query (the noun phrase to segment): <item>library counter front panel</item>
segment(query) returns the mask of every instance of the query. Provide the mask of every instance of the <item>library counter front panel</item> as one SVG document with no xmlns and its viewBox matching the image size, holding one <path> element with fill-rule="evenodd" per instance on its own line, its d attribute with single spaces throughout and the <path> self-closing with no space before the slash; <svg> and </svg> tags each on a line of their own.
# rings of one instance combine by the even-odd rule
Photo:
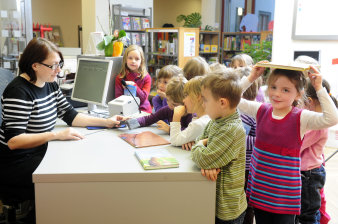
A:
<svg viewBox="0 0 338 224">
<path fill-rule="evenodd" d="M 147 148 L 136 149 L 117 136 L 122 133 L 137 133 L 149 130 L 168 139 L 168 135 L 154 127 L 147 127 L 130 131 L 126 128 L 122 129 L 90 130 L 83 128 L 76 128 L 86 136 L 83 140 L 75 141 L 55 141 L 49 142 L 48 150 L 43 160 L 33 175 L 33 181 L 35 185 L 37 224 L 72 224 L 76 223 L 87 224 L 97 223 L 101 224 L 110 223 L 127 224 L 131 223 L 164 224 L 183 224 L 190 223 L 199 224 L 214 223 L 215 217 L 216 184 L 202 176 L 199 169 L 190 158 L 190 152 L 169 145 L 152 147 L 148 148 L 166 148 L 180 163 L 179 168 L 164 169 L 145 171 L 135 156 L 135 150 L 146 150 Z M 66 128 L 66 125 L 60 125 L 55 129 Z"/>
</svg>

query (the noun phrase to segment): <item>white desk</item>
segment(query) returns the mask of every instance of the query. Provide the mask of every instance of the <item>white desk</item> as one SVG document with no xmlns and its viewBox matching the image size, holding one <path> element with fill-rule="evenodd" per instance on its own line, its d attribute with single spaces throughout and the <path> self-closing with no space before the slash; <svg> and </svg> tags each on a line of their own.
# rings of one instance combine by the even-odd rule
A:
<svg viewBox="0 0 338 224">
<path fill-rule="evenodd" d="M 150 130 L 169 139 L 163 132 L 151 127 L 130 131 L 126 128 L 120 130 L 116 129 L 104 130 L 97 132 L 79 128 L 82 133 L 87 134 L 85 139 L 78 141 L 58 141 L 50 142 L 46 155 L 38 168 L 33 174 L 33 180 L 35 184 L 37 224 L 100 224 L 107 223 L 122 224 L 126 223 L 167 224 L 209 224 L 214 223 L 215 215 L 215 203 L 216 187 L 215 182 L 209 181 L 201 175 L 199 170 L 190 158 L 190 152 L 171 146 L 156 146 L 167 148 L 178 160 L 180 164 L 179 168 L 145 171 L 134 155 L 135 150 L 143 150 L 134 148 L 117 136 L 120 133 L 128 131 L 132 133 Z"/>
</svg>

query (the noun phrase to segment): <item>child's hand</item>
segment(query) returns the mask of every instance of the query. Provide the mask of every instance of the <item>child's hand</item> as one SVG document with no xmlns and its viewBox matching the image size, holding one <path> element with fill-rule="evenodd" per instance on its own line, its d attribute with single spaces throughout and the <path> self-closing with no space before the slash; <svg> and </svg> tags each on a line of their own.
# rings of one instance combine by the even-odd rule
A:
<svg viewBox="0 0 338 224">
<path fill-rule="evenodd" d="M 166 93 L 158 89 L 157 92 L 157 94 L 162 98 L 160 99 L 166 98 Z"/>
<path fill-rule="evenodd" d="M 311 83 L 315 90 L 318 91 L 322 88 L 322 77 L 317 68 L 311 65 L 310 66 L 312 71 L 308 73 L 308 75 L 311 81 Z"/>
<path fill-rule="evenodd" d="M 217 176 L 221 170 L 220 168 L 216 168 L 212 169 L 201 169 L 201 174 L 207 178 L 208 180 L 215 181 L 217 180 Z"/>
<path fill-rule="evenodd" d="M 171 121 L 176 122 L 180 122 L 181 118 L 186 114 L 186 110 L 185 106 L 178 106 L 174 108 L 174 111 L 173 120 Z"/>
<path fill-rule="evenodd" d="M 248 80 L 251 82 L 253 82 L 258 78 L 264 73 L 265 69 L 264 67 L 259 67 L 255 65 L 252 69 L 250 75 L 248 76 Z M 261 61 L 258 63 L 268 63 L 268 61 Z"/>
<path fill-rule="evenodd" d="M 135 86 L 135 82 L 131 81 L 126 81 L 126 84 L 129 85 Z"/>
<path fill-rule="evenodd" d="M 157 128 L 166 132 L 169 133 L 170 129 L 170 126 L 165 122 L 161 120 L 157 122 Z"/>
<path fill-rule="evenodd" d="M 184 150 L 191 151 L 192 148 L 195 143 L 195 141 L 191 141 L 193 142 L 189 142 L 182 145 L 182 149 Z"/>
<path fill-rule="evenodd" d="M 198 142 L 202 144 L 205 146 L 207 146 L 208 138 L 205 139 L 201 140 Z"/>
</svg>

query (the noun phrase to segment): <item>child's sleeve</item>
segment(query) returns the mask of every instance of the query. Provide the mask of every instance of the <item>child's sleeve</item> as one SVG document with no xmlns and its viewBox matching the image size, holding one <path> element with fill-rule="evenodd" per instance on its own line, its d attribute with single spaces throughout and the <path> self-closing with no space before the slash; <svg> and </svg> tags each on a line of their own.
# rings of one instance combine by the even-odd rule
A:
<svg viewBox="0 0 338 224">
<path fill-rule="evenodd" d="M 147 116 L 142 117 L 138 118 L 137 119 L 141 127 L 149 126 L 155 123 L 160 120 L 164 120 L 169 119 L 173 112 L 172 112 L 168 106 L 162 108 L 156 112 Z"/>
<path fill-rule="evenodd" d="M 317 91 L 318 100 L 319 100 L 322 109 L 322 113 L 315 112 L 306 110 L 303 110 L 301 114 L 301 138 L 305 134 L 307 130 L 316 130 L 326 128 L 328 128 L 337 124 L 338 122 L 338 112 L 336 107 L 334 103 L 328 94 L 325 88 L 320 89 L 322 90 Z"/>
<path fill-rule="evenodd" d="M 254 101 L 244 100 L 246 99 L 241 98 L 241 100 L 238 106 L 238 109 L 243 113 L 252 117 L 256 118 L 257 112 L 260 107 L 262 104 L 262 103 Z M 242 94 L 250 87 L 252 83 L 251 84 L 247 78 L 248 77 L 243 77 L 240 82 L 240 84 L 242 88 Z"/>
<path fill-rule="evenodd" d="M 180 146 L 186 143 L 194 141 L 198 136 L 202 134 L 204 129 L 206 125 L 206 123 L 198 119 L 189 123 L 188 127 L 182 131 L 181 130 L 181 122 L 170 122 L 170 141 L 172 145 L 176 146 Z"/>
<path fill-rule="evenodd" d="M 124 94 L 124 92 L 121 81 L 120 75 L 117 75 L 115 79 L 115 98 L 116 98 Z"/>
<path fill-rule="evenodd" d="M 245 145 L 244 140 L 245 142 L 245 134 L 241 128 L 232 127 L 231 129 L 227 130 L 220 130 L 219 134 L 212 137 L 212 141 L 209 137 L 207 146 L 202 145 L 204 144 L 199 143 L 193 146 L 192 151 L 192 159 L 200 168 L 205 169 L 221 168 L 221 167 L 225 166 L 238 157 L 239 153 L 239 149 L 241 144 Z M 243 137 L 243 141 L 235 141 L 235 139 L 239 139 L 239 137 Z M 229 134 L 223 134 L 227 132 Z M 238 136 L 235 138 L 232 136 Z"/>
<path fill-rule="evenodd" d="M 157 112 L 162 106 L 162 101 L 159 95 L 156 95 L 152 100 L 152 102 L 155 112 Z"/>
<path fill-rule="evenodd" d="M 151 78 L 149 74 L 147 74 L 144 78 L 144 82 L 142 87 L 138 86 L 137 82 L 136 84 L 137 90 L 137 95 L 139 98 L 142 105 L 143 103 L 143 102 L 147 100 L 150 92 L 151 86 Z"/>
</svg>

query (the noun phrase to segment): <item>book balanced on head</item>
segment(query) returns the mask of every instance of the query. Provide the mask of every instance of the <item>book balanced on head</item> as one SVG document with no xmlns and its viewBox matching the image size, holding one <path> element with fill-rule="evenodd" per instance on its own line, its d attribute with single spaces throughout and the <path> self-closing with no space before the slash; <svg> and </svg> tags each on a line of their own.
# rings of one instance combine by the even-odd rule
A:
<svg viewBox="0 0 338 224">
<path fill-rule="evenodd" d="M 256 66 L 261 67 L 265 67 L 275 69 L 282 69 L 291 70 L 300 71 L 305 72 L 303 71 L 308 71 L 311 69 L 310 66 L 311 65 L 306 64 L 291 62 L 293 63 L 283 63 L 267 62 L 263 61 L 265 62 L 260 62 L 256 63 Z"/>
</svg>

